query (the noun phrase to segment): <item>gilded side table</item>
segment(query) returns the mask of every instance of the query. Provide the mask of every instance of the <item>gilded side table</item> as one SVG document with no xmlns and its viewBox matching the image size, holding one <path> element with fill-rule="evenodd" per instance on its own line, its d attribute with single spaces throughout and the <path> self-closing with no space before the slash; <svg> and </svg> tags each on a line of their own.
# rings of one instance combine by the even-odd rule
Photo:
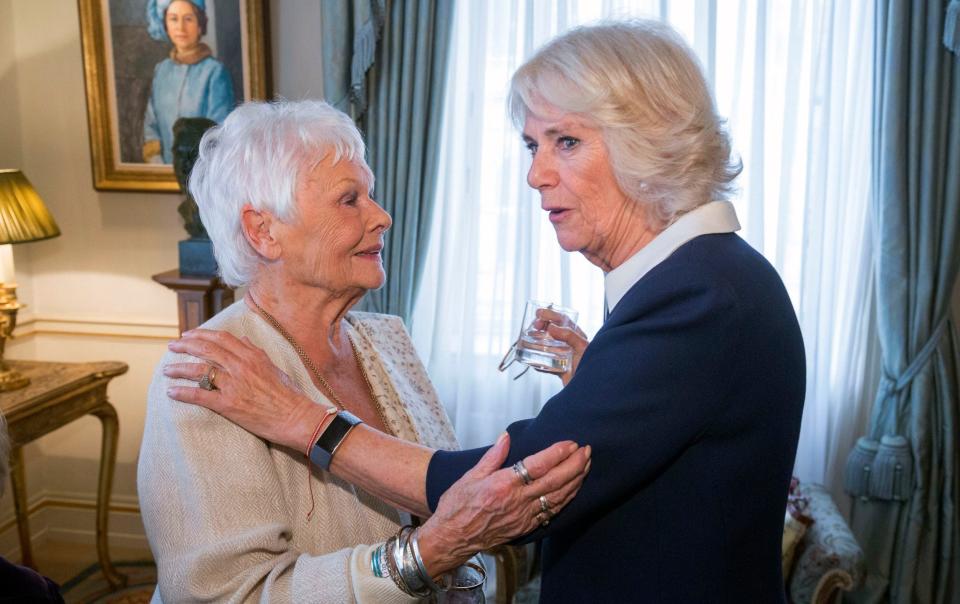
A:
<svg viewBox="0 0 960 604">
<path fill-rule="evenodd" d="M 23 565 L 34 567 L 30 538 L 26 488 L 22 446 L 71 422 L 88 414 L 96 416 L 102 423 L 101 455 L 96 506 L 96 546 L 101 569 L 111 586 L 118 587 L 126 583 L 127 578 L 117 572 L 110 561 L 108 549 L 108 509 L 116 460 L 118 437 L 118 423 L 116 411 L 107 398 L 107 386 L 112 378 L 127 372 L 129 366 L 120 362 L 70 363 L 27 361 L 8 361 L 9 365 L 30 379 L 30 384 L 22 389 L 0 394 L 0 408 L 6 417 L 12 444 L 11 455 L 11 478 Z"/>
</svg>

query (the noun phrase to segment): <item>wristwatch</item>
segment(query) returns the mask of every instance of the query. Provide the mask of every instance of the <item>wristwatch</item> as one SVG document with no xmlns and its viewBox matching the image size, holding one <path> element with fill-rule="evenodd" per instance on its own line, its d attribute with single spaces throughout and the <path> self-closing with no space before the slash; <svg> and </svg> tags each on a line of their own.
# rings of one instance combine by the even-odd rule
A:
<svg viewBox="0 0 960 604">
<path fill-rule="evenodd" d="M 330 424 L 318 438 L 316 442 L 311 448 L 309 457 L 312 463 L 325 470 L 329 470 L 332 458 L 343 441 L 352 429 L 363 422 L 360 418 L 342 409 L 333 418 Z"/>
</svg>

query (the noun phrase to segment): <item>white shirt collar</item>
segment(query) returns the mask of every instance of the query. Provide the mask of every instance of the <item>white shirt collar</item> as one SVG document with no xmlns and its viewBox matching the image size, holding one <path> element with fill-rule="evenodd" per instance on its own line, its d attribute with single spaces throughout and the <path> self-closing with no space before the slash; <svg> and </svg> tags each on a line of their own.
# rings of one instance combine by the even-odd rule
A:
<svg viewBox="0 0 960 604">
<path fill-rule="evenodd" d="M 605 291 L 607 306 L 610 313 L 631 287 L 656 266 L 668 258 L 676 249 L 700 235 L 733 232 L 741 228 L 732 203 L 725 201 L 713 201 L 700 206 L 682 215 L 678 219 L 632 256 L 605 276 Z"/>
</svg>

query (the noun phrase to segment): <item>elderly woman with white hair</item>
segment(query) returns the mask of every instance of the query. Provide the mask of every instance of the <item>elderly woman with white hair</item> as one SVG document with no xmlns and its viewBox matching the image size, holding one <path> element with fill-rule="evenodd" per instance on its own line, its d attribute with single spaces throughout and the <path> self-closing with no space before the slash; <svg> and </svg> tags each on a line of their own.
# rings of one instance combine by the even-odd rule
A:
<svg viewBox="0 0 960 604">
<path fill-rule="evenodd" d="M 593 468 L 576 499 L 526 539 L 543 539 L 541 602 L 784 602 L 780 555 L 784 509 L 797 443 L 805 389 L 805 355 L 798 322 L 783 283 L 767 261 L 734 233 L 740 227 L 729 197 L 739 166 L 731 161 L 730 143 L 693 52 L 670 27 L 650 21 L 612 22 L 574 29 L 549 42 L 513 75 L 508 105 L 533 159 L 526 180 L 537 192 L 563 250 L 579 252 L 604 271 L 608 318 L 588 346 L 570 330 L 551 325 L 551 333 L 572 343 L 581 355 L 563 390 L 547 402 L 537 417 L 509 425 L 511 449 L 507 464 L 558 439 L 591 444 Z M 304 399 L 254 364 L 258 351 L 208 332 L 185 336 L 175 347 L 217 362 L 223 369 L 224 392 L 215 396 L 192 387 L 179 390 L 174 397 L 213 408 L 252 430 L 278 442 L 299 442 L 312 425 Z M 434 453 L 422 469 L 428 506 L 443 506 L 452 486 L 487 450 Z M 336 462 L 349 467 L 373 438 L 366 430 L 347 441 Z M 390 459 L 405 460 L 404 447 L 383 443 Z M 271 410 L 251 413 L 259 405 Z"/>
<path fill-rule="evenodd" d="M 541 495 L 565 504 L 582 482 L 590 450 L 562 441 L 524 460 L 533 483 L 519 486 L 512 470 L 498 470 L 510 446 L 507 436 L 452 489 L 445 503 L 420 527 L 412 530 L 406 511 L 428 517 L 422 476 L 413 496 L 353 487 L 349 474 L 329 472 L 331 458 L 352 428 L 361 423 L 427 460 L 436 448 L 457 449 L 453 431 L 399 318 L 349 311 L 367 290 L 382 286 L 385 277 L 380 254 L 391 218 L 371 197 L 373 177 L 363 158 L 364 143 L 350 118 L 325 103 L 308 101 L 246 104 L 204 135 L 190 183 L 226 283 L 247 288 L 246 296 L 205 324 L 264 350 L 259 365 L 309 401 L 308 415 L 320 410 L 308 434 L 286 446 L 273 446 L 209 410 L 169 400 L 174 375 L 191 357 L 169 352 L 158 368 L 150 388 L 138 473 L 138 488 L 144 525 L 159 571 L 154 601 L 408 602 L 449 586 L 444 578 L 477 551 L 533 530 Z M 371 467 L 391 467 L 390 450 L 371 447 L 363 452 Z M 205 373 L 203 386 L 215 389 L 228 374 L 214 368 Z M 400 468 L 393 479 L 409 481 L 409 470 Z"/>
</svg>

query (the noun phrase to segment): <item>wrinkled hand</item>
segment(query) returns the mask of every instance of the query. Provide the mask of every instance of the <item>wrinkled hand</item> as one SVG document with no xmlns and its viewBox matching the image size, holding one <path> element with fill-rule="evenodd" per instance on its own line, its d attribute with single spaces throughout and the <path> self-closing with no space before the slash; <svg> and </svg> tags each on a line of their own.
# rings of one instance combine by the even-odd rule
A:
<svg viewBox="0 0 960 604">
<path fill-rule="evenodd" d="M 436 512 L 421 528 L 420 546 L 423 558 L 431 574 L 438 575 L 459 566 L 475 553 L 531 532 L 539 526 L 540 496 L 546 496 L 551 516 L 560 511 L 576 495 L 589 469 L 590 447 L 579 447 L 571 441 L 559 442 L 523 460 L 533 482 L 525 486 L 512 468 L 500 469 L 509 452 L 509 437 L 505 433 L 482 459 L 441 497 Z M 310 440 L 318 411 L 322 414 L 322 409 L 298 390 L 292 380 L 274 365 L 266 354 L 245 338 L 239 339 L 228 333 L 202 329 L 185 332 L 181 339 L 168 344 L 171 351 L 192 355 L 206 362 L 172 363 L 164 367 L 165 376 L 198 382 L 213 366 L 218 370 L 213 381 L 218 389 L 210 391 L 198 387 L 172 386 L 167 390 L 170 398 L 210 409 L 265 440 L 303 451 Z"/>
<path fill-rule="evenodd" d="M 531 532 L 541 525 L 537 516 L 541 509 L 539 496 L 546 496 L 551 517 L 568 504 L 578 492 L 589 470 L 591 450 L 590 446 L 580 447 L 572 441 L 559 442 L 522 460 L 533 481 L 526 486 L 511 467 L 500 469 L 509 452 L 509 436 L 505 432 L 475 466 L 448 489 L 440 499 L 435 513 L 420 529 L 420 547 L 424 561 L 431 575 L 436 576 L 459 566 L 474 554 Z"/>
<path fill-rule="evenodd" d="M 568 384 L 575 374 L 580 360 L 589 343 L 587 336 L 580 328 L 565 315 L 557 311 L 546 308 L 537 309 L 537 318 L 533 323 L 534 328 L 540 330 L 546 330 L 552 338 L 562 341 L 571 347 L 573 351 L 571 367 L 566 373 L 556 374 L 561 380 L 564 386 Z"/>
<path fill-rule="evenodd" d="M 175 400 L 206 407 L 265 440 L 304 451 L 311 437 L 318 406 L 297 388 L 292 379 L 274 365 L 267 355 L 245 338 L 239 339 L 229 333 L 203 329 L 196 329 L 184 333 L 180 339 L 169 344 L 170 351 L 189 354 L 207 363 L 172 363 L 164 367 L 164 375 L 199 382 L 200 378 L 209 371 L 211 365 L 217 368 L 214 383 L 218 389 L 210 391 L 198 387 L 172 386 L 167 391 L 169 397 Z"/>
</svg>

